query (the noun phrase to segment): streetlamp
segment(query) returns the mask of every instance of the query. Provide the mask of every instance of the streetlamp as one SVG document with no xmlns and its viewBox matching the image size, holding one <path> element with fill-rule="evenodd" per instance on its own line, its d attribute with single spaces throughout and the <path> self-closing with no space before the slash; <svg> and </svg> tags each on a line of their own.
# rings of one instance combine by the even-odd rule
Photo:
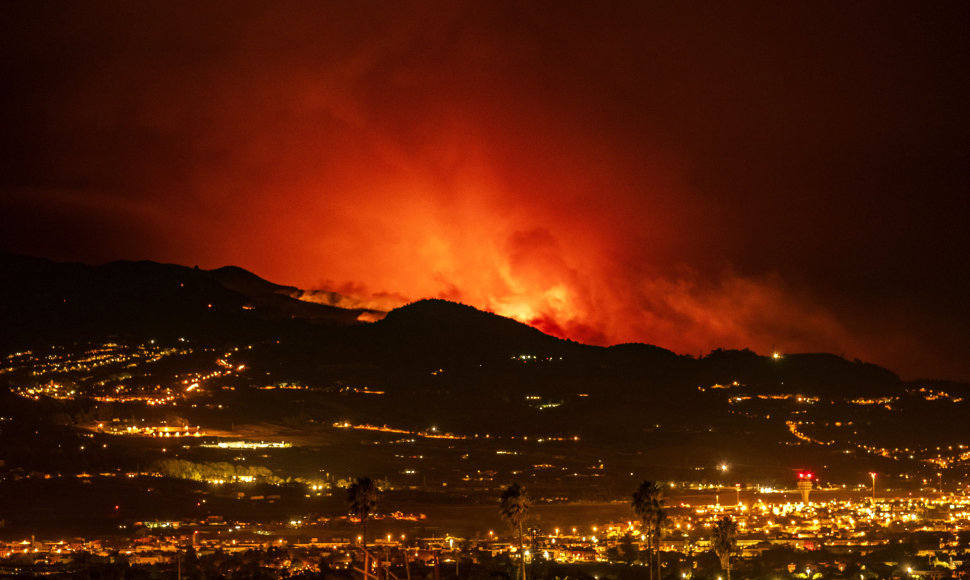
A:
<svg viewBox="0 0 970 580">
<path fill-rule="evenodd" d="M 722 487 L 724 487 L 723 476 L 728 470 L 729 466 L 726 462 L 722 462 L 718 467 L 721 473 L 721 477 L 717 483 L 717 488 L 715 494 L 715 501 L 716 507 L 720 507 L 719 499 L 719 495 Z"/>
</svg>

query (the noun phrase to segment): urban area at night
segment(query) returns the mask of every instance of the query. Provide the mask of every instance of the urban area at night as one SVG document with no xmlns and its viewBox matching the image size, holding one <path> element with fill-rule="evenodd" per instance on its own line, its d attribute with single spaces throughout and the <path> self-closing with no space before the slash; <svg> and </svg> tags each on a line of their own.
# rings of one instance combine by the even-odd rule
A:
<svg viewBox="0 0 970 580">
<path fill-rule="evenodd" d="M 0 412 L 0 577 L 105 580 L 917 580 L 970 579 L 970 202 L 970 3 L 882 1 L 597 2 L 564 0 L 320 0 L 84 1 L 0 2 Z"/>
</svg>

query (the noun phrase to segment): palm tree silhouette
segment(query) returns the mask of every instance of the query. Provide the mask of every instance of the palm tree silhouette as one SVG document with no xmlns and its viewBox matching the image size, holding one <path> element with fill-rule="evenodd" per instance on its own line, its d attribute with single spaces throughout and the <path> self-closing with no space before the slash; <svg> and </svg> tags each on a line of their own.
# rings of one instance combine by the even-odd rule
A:
<svg viewBox="0 0 970 580">
<path fill-rule="evenodd" d="M 737 525 L 729 516 L 725 516 L 716 523 L 712 531 L 711 538 L 711 545 L 719 559 L 722 567 L 725 571 L 727 580 L 730 580 L 731 564 L 731 557 L 736 548 Z"/>
<path fill-rule="evenodd" d="M 368 477 L 358 477 L 347 489 L 347 499 L 349 506 L 349 514 L 354 517 L 359 518 L 362 524 L 363 530 L 363 544 L 366 549 L 367 543 L 367 519 L 371 514 L 375 512 L 378 498 L 378 490 L 374 482 Z"/>
<path fill-rule="evenodd" d="M 654 551 L 656 562 L 657 580 L 661 580 L 661 562 L 660 549 L 663 533 L 669 522 L 666 510 L 663 508 L 664 500 L 658 498 L 658 504 L 655 508 L 651 522 L 653 535 L 654 547 Z"/>
<path fill-rule="evenodd" d="M 530 504 L 529 499 L 525 492 L 524 488 L 518 483 L 513 483 L 503 491 L 500 501 L 500 512 L 503 519 L 517 532 L 519 557 L 520 561 L 520 580 L 525 580 L 525 569 L 524 552 L 522 548 L 522 524 L 526 517 Z"/>
<path fill-rule="evenodd" d="M 662 489 L 659 483 L 645 480 L 640 485 L 637 490 L 633 493 L 631 505 L 636 515 L 640 518 L 642 530 L 647 539 L 648 553 L 648 567 L 650 579 L 654 578 L 653 573 L 653 557 L 656 553 L 657 580 L 660 578 L 660 565 L 659 550 L 660 540 L 663 528 L 667 521 L 667 516 L 663 506 L 665 502 L 662 498 Z"/>
</svg>

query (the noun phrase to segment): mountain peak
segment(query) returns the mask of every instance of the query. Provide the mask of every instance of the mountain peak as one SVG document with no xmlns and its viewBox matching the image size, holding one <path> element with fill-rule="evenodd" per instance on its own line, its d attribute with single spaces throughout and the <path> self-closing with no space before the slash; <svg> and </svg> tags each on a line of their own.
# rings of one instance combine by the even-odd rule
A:
<svg viewBox="0 0 970 580">
<path fill-rule="evenodd" d="M 381 321 L 375 325 L 387 341 L 409 344 L 412 348 L 426 352 L 435 352 L 451 358 L 477 353 L 489 358 L 510 356 L 526 353 L 553 354 L 579 345 L 547 335 L 532 327 L 509 318 L 480 310 L 466 304 L 440 299 L 423 299 L 393 310 Z"/>
</svg>

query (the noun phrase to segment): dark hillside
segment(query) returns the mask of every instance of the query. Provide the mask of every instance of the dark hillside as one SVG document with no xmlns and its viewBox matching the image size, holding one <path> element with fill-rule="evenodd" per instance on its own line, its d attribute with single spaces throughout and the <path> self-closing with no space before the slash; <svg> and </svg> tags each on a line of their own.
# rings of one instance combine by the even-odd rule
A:
<svg viewBox="0 0 970 580">
<path fill-rule="evenodd" d="M 182 266 L 145 261 L 137 262 L 118 261 L 99 266 L 64 263 L 7 254 L 0 256 L 0 271 L 4 275 L 0 287 L 0 321 L 4 329 L 0 342 L 6 349 L 54 341 L 74 341 L 117 335 L 143 339 L 187 337 L 211 339 L 277 337 L 295 332 L 304 333 L 308 322 L 328 326 L 354 324 L 360 312 L 302 302 L 268 290 L 274 285 L 240 269 L 211 272 Z"/>
<path fill-rule="evenodd" d="M 544 334 L 538 330 L 509 318 L 481 311 L 467 305 L 436 299 L 430 299 L 416 302 L 391 311 L 383 320 L 373 325 L 373 337 L 387 350 L 386 355 L 396 360 L 440 361 L 444 364 L 478 364 L 484 361 L 495 361 L 519 356 L 554 357 L 585 351 L 597 351 L 601 349 L 563 340 Z"/>
</svg>

